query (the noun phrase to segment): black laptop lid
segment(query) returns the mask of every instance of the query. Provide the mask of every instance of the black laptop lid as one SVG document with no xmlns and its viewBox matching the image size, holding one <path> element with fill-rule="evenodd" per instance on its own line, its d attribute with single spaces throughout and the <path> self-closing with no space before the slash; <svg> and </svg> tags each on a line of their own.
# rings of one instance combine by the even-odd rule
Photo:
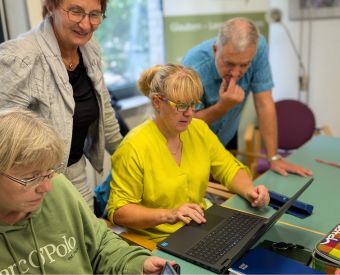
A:
<svg viewBox="0 0 340 275">
<path fill-rule="evenodd" d="M 235 262 L 237 260 L 249 249 L 271 228 L 279 219 L 292 205 L 303 192 L 310 186 L 314 179 L 315 178 L 312 178 L 306 183 L 291 197 L 268 219 L 264 223 L 264 224 L 261 229 L 257 231 L 252 240 L 247 243 L 239 252 L 237 256 L 235 256 L 231 262 L 231 264 Z"/>
</svg>

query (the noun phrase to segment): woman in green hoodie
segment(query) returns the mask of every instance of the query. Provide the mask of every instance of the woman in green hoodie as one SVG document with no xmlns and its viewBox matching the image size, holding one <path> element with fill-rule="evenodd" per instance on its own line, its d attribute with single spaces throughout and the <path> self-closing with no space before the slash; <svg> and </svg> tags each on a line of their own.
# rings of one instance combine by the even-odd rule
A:
<svg viewBox="0 0 340 275">
<path fill-rule="evenodd" d="M 130 246 L 109 230 L 104 221 L 100 221 L 94 216 L 84 200 L 71 183 L 57 171 L 63 166 L 60 162 L 63 158 L 65 146 L 60 135 L 49 126 L 40 118 L 28 111 L 14 109 L 0 111 L 0 274 L 55 274 L 59 273 L 68 274 L 143 274 L 159 273 L 166 261 L 158 257 L 150 256 L 149 252 L 137 246 Z"/>
</svg>

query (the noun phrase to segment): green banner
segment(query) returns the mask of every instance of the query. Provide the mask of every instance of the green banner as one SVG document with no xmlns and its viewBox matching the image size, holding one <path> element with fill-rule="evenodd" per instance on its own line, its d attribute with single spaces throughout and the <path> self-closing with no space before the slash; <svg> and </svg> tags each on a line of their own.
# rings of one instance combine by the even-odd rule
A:
<svg viewBox="0 0 340 275">
<path fill-rule="evenodd" d="M 179 63 L 188 50 L 197 44 L 203 41 L 217 36 L 220 27 L 225 20 L 236 17 L 246 17 L 254 21 L 262 34 L 266 37 L 268 37 L 268 25 L 265 19 L 265 15 L 264 11 L 259 13 L 246 13 L 222 14 L 206 15 L 184 16 L 169 16 L 164 18 L 165 40 L 165 46 L 166 62 Z"/>
</svg>

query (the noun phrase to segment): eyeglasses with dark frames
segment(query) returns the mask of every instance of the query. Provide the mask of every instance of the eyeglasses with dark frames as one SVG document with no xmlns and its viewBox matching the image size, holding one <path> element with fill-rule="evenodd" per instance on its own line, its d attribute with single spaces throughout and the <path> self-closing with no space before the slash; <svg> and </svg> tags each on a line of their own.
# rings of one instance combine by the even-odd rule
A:
<svg viewBox="0 0 340 275">
<path fill-rule="evenodd" d="M 69 20 L 75 23 L 79 23 L 87 16 L 88 16 L 91 24 L 94 25 L 99 25 L 102 21 L 104 17 L 103 13 L 100 11 L 92 11 L 88 13 L 87 13 L 83 10 L 79 8 L 75 8 L 65 9 L 61 7 L 61 9 L 67 13 L 68 15 Z"/>
<path fill-rule="evenodd" d="M 201 103 L 201 102 L 182 103 L 176 103 L 163 96 L 157 96 L 160 100 L 167 103 L 173 108 L 180 112 L 184 112 L 189 110 L 190 107 L 194 112 L 196 110 Z"/>
<path fill-rule="evenodd" d="M 64 164 L 62 163 L 54 168 L 47 170 L 47 174 L 45 175 L 38 176 L 27 179 L 20 179 L 10 175 L 4 173 L 0 173 L 2 175 L 13 181 L 22 185 L 25 187 L 32 187 L 40 185 L 47 179 L 52 179 L 55 175 L 55 174 L 60 172 L 64 166 Z"/>
</svg>

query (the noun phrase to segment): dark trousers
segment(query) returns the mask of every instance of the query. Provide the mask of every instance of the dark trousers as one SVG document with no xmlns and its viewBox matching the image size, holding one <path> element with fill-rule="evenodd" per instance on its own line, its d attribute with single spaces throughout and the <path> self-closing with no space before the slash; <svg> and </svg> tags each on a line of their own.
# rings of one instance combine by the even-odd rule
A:
<svg viewBox="0 0 340 275">
<path fill-rule="evenodd" d="M 227 150 L 231 150 L 232 149 L 237 150 L 238 148 L 238 132 L 236 132 L 232 139 L 229 141 L 230 142 L 226 144 L 225 147 Z"/>
</svg>

